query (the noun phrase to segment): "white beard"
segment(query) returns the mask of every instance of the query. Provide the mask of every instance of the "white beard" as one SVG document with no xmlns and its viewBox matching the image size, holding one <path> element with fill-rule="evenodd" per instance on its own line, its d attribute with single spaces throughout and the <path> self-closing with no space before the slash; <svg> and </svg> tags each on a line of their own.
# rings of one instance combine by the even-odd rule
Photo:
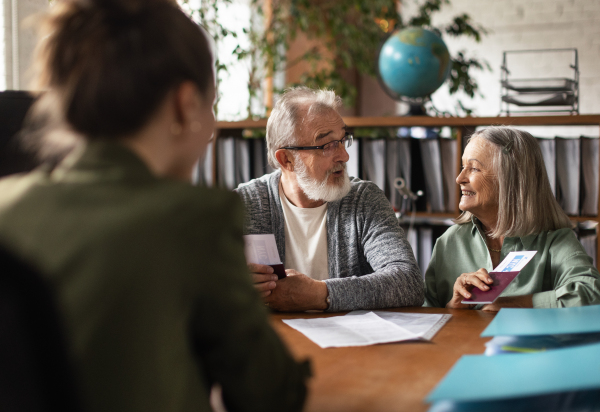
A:
<svg viewBox="0 0 600 412">
<path fill-rule="evenodd" d="M 320 182 L 309 175 L 307 168 L 300 158 L 296 158 L 296 163 L 295 172 L 298 184 L 308 198 L 315 201 L 319 201 L 332 202 L 340 199 L 347 195 L 351 188 L 351 184 L 346 169 L 346 164 L 344 163 L 327 172 L 326 177 Z M 328 179 L 331 174 L 339 170 L 343 170 L 343 174 L 336 183 L 328 183 Z"/>
</svg>

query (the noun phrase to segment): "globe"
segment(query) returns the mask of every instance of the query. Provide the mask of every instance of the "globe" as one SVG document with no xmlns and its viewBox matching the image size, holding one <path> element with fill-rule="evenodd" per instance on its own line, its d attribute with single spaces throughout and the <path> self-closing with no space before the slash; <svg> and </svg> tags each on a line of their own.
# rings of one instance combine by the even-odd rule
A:
<svg viewBox="0 0 600 412">
<path fill-rule="evenodd" d="M 430 95 L 441 86 L 448 76 L 451 68 L 449 52 L 443 40 L 433 32 L 422 28 L 409 28 L 396 31 L 385 41 L 380 51 L 378 61 L 380 78 L 388 92 L 395 98 L 407 97 L 412 98 L 422 98 Z"/>
</svg>

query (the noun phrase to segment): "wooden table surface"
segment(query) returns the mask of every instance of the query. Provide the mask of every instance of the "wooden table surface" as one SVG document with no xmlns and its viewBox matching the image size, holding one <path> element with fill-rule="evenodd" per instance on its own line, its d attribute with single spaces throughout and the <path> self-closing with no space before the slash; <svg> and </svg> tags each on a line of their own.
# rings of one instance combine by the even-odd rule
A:
<svg viewBox="0 0 600 412">
<path fill-rule="evenodd" d="M 482 354 L 485 349 L 484 343 L 489 339 L 478 337 L 493 318 L 495 314 L 472 310 L 453 310 L 430 308 L 401 308 L 393 311 L 417 313 L 450 313 L 452 317 L 430 342 L 405 342 L 358 347 L 322 349 L 299 332 L 283 323 L 281 319 L 289 319 L 337 316 L 344 314 L 300 313 L 287 314 L 275 313 L 270 316 L 272 324 L 297 359 L 311 358 L 313 376 L 309 382 L 309 394 L 305 408 L 306 412 L 351 412 L 426 411 L 429 407 L 424 400 L 426 396 L 463 354 Z"/>
</svg>

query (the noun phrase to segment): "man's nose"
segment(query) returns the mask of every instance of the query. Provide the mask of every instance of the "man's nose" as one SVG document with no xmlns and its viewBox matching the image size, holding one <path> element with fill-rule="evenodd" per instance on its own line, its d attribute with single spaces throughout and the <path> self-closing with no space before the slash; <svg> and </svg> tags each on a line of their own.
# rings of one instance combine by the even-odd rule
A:
<svg viewBox="0 0 600 412">
<path fill-rule="evenodd" d="M 344 143 L 340 143 L 336 152 L 334 161 L 341 161 L 345 163 L 349 161 L 349 155 L 346 149 L 346 145 Z"/>
</svg>

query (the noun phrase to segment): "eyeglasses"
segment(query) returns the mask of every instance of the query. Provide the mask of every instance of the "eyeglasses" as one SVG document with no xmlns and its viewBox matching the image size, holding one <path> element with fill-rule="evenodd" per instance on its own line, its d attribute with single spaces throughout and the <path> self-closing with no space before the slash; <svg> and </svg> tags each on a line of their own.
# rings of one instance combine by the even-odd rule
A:
<svg viewBox="0 0 600 412">
<path fill-rule="evenodd" d="M 334 140 L 330 142 L 320 146 L 299 146 L 301 147 L 287 146 L 279 149 L 298 150 L 322 150 L 324 156 L 329 157 L 333 155 L 337 150 L 342 143 L 347 149 L 352 145 L 353 139 L 353 133 L 346 132 L 343 138 L 338 140 Z"/>
</svg>

